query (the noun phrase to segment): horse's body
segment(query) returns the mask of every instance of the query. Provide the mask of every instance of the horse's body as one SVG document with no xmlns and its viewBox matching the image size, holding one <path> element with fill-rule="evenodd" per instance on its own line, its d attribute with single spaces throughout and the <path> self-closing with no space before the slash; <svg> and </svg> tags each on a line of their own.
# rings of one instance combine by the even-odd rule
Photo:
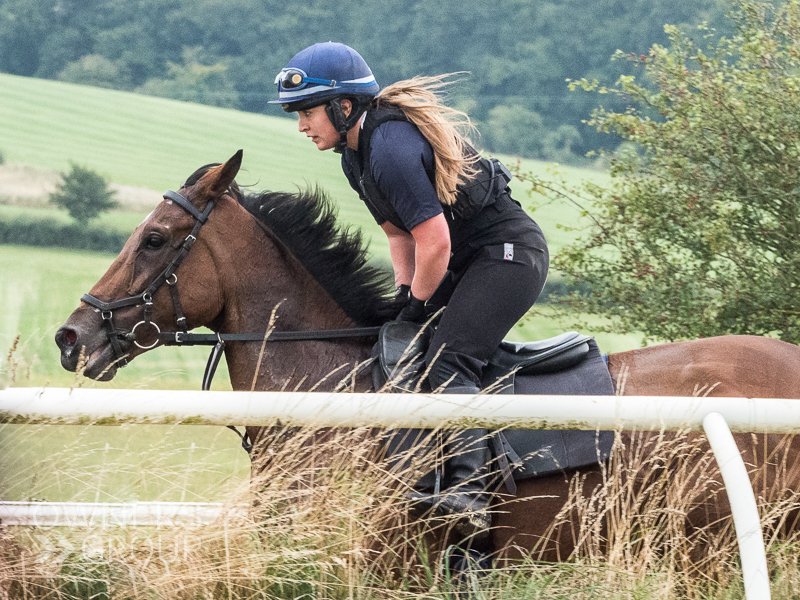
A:
<svg viewBox="0 0 800 600">
<path fill-rule="evenodd" d="M 252 213 L 261 214 L 263 225 L 229 191 L 242 159 L 239 153 L 221 167 L 215 168 L 181 191 L 200 212 L 212 201 L 216 204 L 177 274 L 177 286 L 189 329 L 205 325 L 216 332 L 266 332 L 273 316 L 278 331 L 330 329 L 380 324 L 392 313 L 387 288 L 365 264 L 359 241 L 352 236 L 337 240 L 331 216 L 312 195 L 267 194 L 248 200 Z M 609 368 L 619 394 L 636 395 L 800 398 L 800 348 L 768 338 L 733 336 L 654 346 L 609 356 Z M 356 338 L 352 340 L 266 343 L 233 342 L 226 345 L 226 359 L 234 390 L 331 390 L 357 365 L 368 359 L 374 339 Z M 580 483 L 567 473 L 521 482 L 517 493 L 496 517 L 493 542 L 496 549 L 517 547 L 542 559 L 566 558 L 591 525 L 575 523 L 580 508 L 564 510 L 568 497 L 580 498 L 608 480 L 601 467 L 584 472 Z M 141 293 L 172 258 L 197 221 L 185 209 L 166 199 L 135 231 L 109 270 L 93 288 L 90 294 L 107 302 Z M 74 311 L 55 337 L 62 351 L 62 365 L 69 370 L 83 369 L 91 378 L 110 379 L 115 375 L 117 358 L 97 308 L 84 303 Z M 752 471 L 757 493 L 764 503 L 789 489 L 800 490 L 800 476 L 793 464 L 800 445 L 793 437 L 737 435 Z M 698 502 L 690 501 L 684 511 L 693 525 L 704 525 L 728 513 L 727 500 L 716 482 L 705 483 Z M 153 297 L 152 320 L 163 330 L 174 329 L 175 309 L 165 285 Z M 112 320 L 118 331 L 132 330 L 143 319 L 140 305 L 115 309 Z M 697 482 L 705 463 L 675 460 L 660 463 L 659 469 L 684 469 L 687 482 Z M 124 338 L 119 344 L 129 360 L 145 351 Z M 352 382 L 352 389 L 369 389 L 369 379 L 363 375 Z M 622 432 L 620 448 L 627 453 L 633 434 Z M 640 439 L 641 447 L 664 441 L 655 434 Z M 250 427 L 248 433 L 257 441 L 260 431 Z M 629 480 L 650 476 L 626 472 Z M 606 534 L 613 527 L 606 518 Z"/>
</svg>

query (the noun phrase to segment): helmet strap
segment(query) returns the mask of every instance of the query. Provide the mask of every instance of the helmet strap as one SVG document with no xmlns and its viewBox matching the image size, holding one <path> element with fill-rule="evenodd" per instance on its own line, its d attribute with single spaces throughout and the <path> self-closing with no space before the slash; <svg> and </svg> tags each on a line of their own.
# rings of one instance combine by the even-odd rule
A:
<svg viewBox="0 0 800 600">
<path fill-rule="evenodd" d="M 339 140 L 335 143 L 334 152 L 342 154 L 347 146 L 347 134 L 348 130 L 347 123 L 347 119 L 341 107 L 341 103 L 339 98 L 334 98 L 325 105 L 325 109 L 329 119 L 339 134 Z"/>
<path fill-rule="evenodd" d="M 343 153 L 347 145 L 347 135 L 350 129 L 356 125 L 369 104 L 369 102 L 362 102 L 360 98 L 349 98 L 352 107 L 350 114 L 346 116 L 341 106 L 341 98 L 333 98 L 324 106 L 329 119 L 339 134 L 339 140 L 335 143 L 334 150 L 335 153 Z"/>
</svg>

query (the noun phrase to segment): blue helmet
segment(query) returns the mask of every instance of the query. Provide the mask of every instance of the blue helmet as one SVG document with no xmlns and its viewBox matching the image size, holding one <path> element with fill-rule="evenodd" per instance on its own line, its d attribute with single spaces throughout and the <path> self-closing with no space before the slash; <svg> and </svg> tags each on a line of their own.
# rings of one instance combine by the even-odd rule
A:
<svg viewBox="0 0 800 600">
<path fill-rule="evenodd" d="M 333 99 L 350 98 L 371 100 L 380 89 L 368 65 L 358 52 L 344 44 L 331 42 L 315 44 L 297 53 L 277 76 L 274 83 L 278 86 L 279 99 L 268 103 L 281 104 L 286 112 L 293 112 L 315 107 Z"/>
</svg>

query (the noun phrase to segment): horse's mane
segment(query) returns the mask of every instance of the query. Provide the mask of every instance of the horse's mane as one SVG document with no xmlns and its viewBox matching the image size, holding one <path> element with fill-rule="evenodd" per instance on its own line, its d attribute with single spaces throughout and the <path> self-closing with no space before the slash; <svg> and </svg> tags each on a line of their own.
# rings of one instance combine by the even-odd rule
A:
<svg viewBox="0 0 800 600">
<path fill-rule="evenodd" d="M 370 264 L 361 231 L 337 223 L 337 210 L 328 196 L 318 188 L 295 192 L 267 192 L 244 195 L 234 182 L 230 190 L 244 208 L 267 227 L 283 242 L 314 278 L 330 295 L 341 309 L 359 326 L 379 325 L 394 317 L 398 309 L 393 299 L 391 274 Z M 184 185 L 192 185 L 214 165 L 206 165 L 194 173 Z"/>
<path fill-rule="evenodd" d="M 380 325 L 397 314 L 388 273 L 369 264 L 365 245 L 359 230 L 337 224 L 337 211 L 327 195 L 318 188 L 297 192 L 266 192 L 242 198 L 241 204 L 280 238 L 295 256 L 352 320 L 362 326 Z"/>
</svg>

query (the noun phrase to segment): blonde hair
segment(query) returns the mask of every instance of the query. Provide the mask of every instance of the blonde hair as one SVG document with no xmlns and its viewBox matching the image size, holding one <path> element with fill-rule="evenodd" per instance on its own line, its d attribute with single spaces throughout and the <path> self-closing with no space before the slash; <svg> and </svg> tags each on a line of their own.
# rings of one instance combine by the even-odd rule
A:
<svg viewBox="0 0 800 600">
<path fill-rule="evenodd" d="M 474 152 L 467 150 L 471 148 L 458 129 L 470 131 L 474 128 L 467 114 L 459 110 L 446 106 L 441 99 L 440 90 L 453 82 L 444 80 L 455 74 L 446 74 L 437 76 L 427 77 L 418 76 L 392 84 L 381 90 L 374 100 L 375 108 L 387 105 L 400 109 L 408 120 L 415 125 L 432 146 L 435 159 L 435 188 L 441 202 L 447 206 L 455 203 L 457 186 L 470 180 L 477 172 L 474 166 L 480 157 Z"/>
</svg>

